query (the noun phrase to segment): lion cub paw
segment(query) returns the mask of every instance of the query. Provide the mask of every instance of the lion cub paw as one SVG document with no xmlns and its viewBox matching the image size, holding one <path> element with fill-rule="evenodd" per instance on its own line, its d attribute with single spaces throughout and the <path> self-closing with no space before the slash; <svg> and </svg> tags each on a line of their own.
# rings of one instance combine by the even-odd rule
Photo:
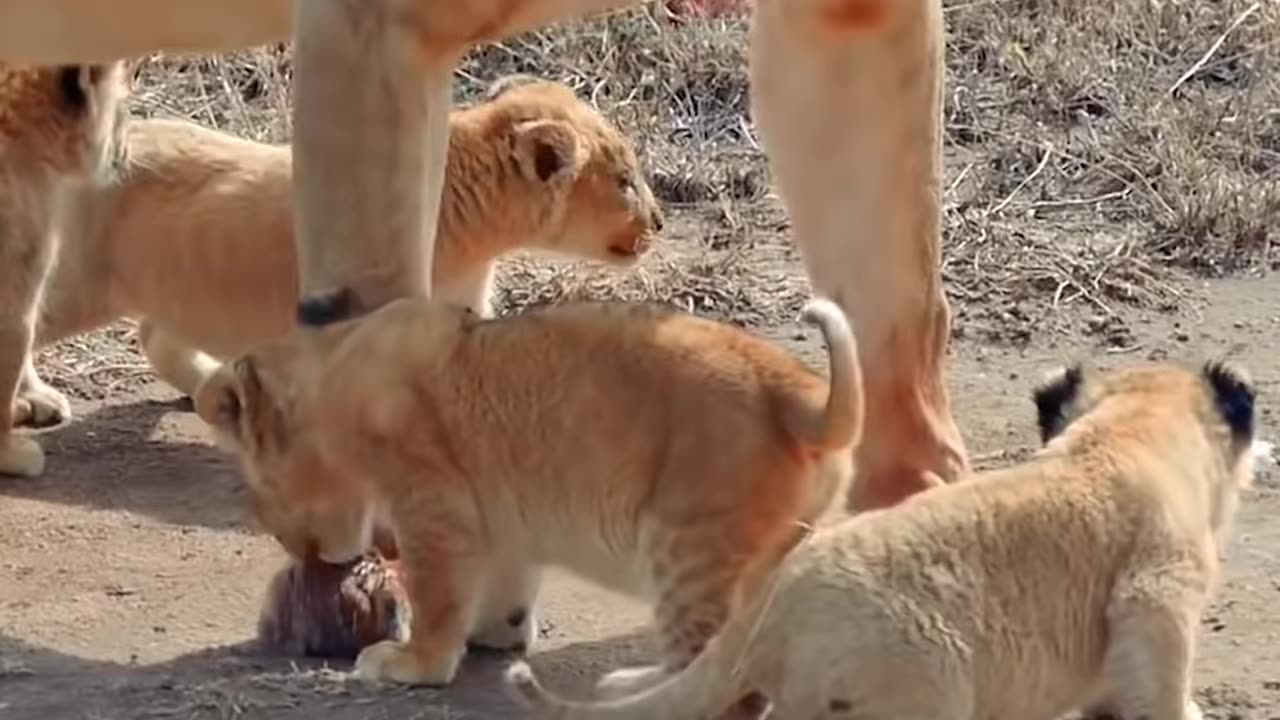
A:
<svg viewBox="0 0 1280 720">
<path fill-rule="evenodd" d="M 413 685 L 444 686 L 450 684 L 460 664 L 463 655 L 462 651 L 450 651 L 443 657 L 425 660 L 413 652 L 408 644 L 390 640 L 385 640 L 368 646 L 361 651 L 355 660 L 354 675 L 358 678 L 371 681 L 385 681 Z"/>
<path fill-rule="evenodd" d="M 509 651 L 524 653 L 531 649 L 537 636 L 537 622 L 533 610 L 518 609 L 509 613 L 506 617 L 500 618 L 477 630 L 468 639 L 468 644 L 474 647 L 488 650 Z"/>
<path fill-rule="evenodd" d="M 25 477 L 37 477 L 43 473 L 45 465 L 45 454 L 40 445 L 34 440 L 28 437 L 10 433 L 0 436 L 0 475 L 11 475 Z"/>
<path fill-rule="evenodd" d="M 617 700 L 642 691 L 658 684 L 668 675 L 667 669 L 660 665 L 650 665 L 617 669 L 603 676 L 597 683 L 595 688 L 597 697 L 603 700 Z"/>
<path fill-rule="evenodd" d="M 13 407 L 13 423 L 17 426 L 46 427 L 56 425 L 71 418 L 72 413 L 70 404 L 65 395 L 47 384 L 41 382 L 18 388 Z"/>
</svg>

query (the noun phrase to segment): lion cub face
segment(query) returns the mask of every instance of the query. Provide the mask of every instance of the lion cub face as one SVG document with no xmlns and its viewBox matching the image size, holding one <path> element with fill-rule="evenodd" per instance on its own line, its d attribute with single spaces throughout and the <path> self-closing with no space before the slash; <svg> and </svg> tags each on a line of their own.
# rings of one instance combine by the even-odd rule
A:
<svg viewBox="0 0 1280 720">
<path fill-rule="evenodd" d="M 1091 441 L 1116 440 L 1115 435 L 1131 435 L 1138 447 L 1151 436 L 1177 438 L 1176 451 L 1186 454 L 1185 463 L 1171 457 L 1191 477 L 1207 479 L 1208 484 L 1193 496 L 1208 504 L 1210 522 L 1219 538 L 1232 516 L 1240 491 L 1251 485 L 1259 450 L 1256 439 L 1255 390 L 1245 371 L 1221 362 L 1209 362 L 1196 371 L 1172 365 L 1155 365 L 1102 373 L 1089 372 L 1079 365 L 1054 371 L 1033 393 L 1040 433 L 1048 451 L 1055 446 L 1087 446 Z"/>
<path fill-rule="evenodd" d="M 194 398 L 196 412 L 213 427 L 217 440 L 240 458 L 249 493 L 248 507 L 259 524 L 276 538 L 291 555 L 301 559 L 317 558 L 330 563 L 344 563 L 357 557 L 373 543 L 375 507 L 359 484 L 332 470 L 308 430 L 312 423 L 308 414 L 294 411 L 298 387 L 304 386 L 306 378 L 321 370 L 310 358 L 306 345 L 337 344 L 351 328 L 351 323 L 338 323 L 316 331 L 295 333 L 263 343 L 252 353 L 226 363 L 200 385 Z"/>
<path fill-rule="evenodd" d="M 345 449 L 334 446 L 332 413 L 352 411 L 335 409 L 325 374 L 329 367 L 346 365 L 390 367 L 389 360 L 406 354 L 406 346 L 447 347 L 480 318 L 465 308 L 444 303 L 397 300 L 379 309 L 379 316 L 411 315 L 415 331 L 409 334 L 386 334 L 364 316 L 333 322 L 319 328 L 295 331 L 259 344 L 249 352 L 223 364 L 197 387 L 193 400 L 197 414 L 211 426 L 219 443 L 238 457 L 249 493 L 248 506 L 255 520 L 292 555 L 304 561 L 315 557 L 332 564 L 352 562 L 372 546 L 391 558 L 399 553 L 385 532 L 384 513 L 372 495 L 368 479 L 337 471 L 327 458 Z M 368 403 L 359 410 L 374 421 L 376 432 L 378 423 L 395 424 L 396 411 L 405 393 L 388 391 L 385 373 L 349 380 L 357 386 L 347 388 Z"/>
<path fill-rule="evenodd" d="M 581 100 L 565 85 L 514 74 L 500 79 L 490 87 L 486 98 L 491 102 L 483 110 L 512 125 L 512 140 L 517 160 L 526 179 L 554 187 L 554 199 L 546 214 L 554 218 L 539 245 L 545 249 L 586 257 L 617 265 L 633 265 L 651 245 L 654 235 L 663 227 L 663 213 L 641 169 L 633 144 L 615 126 Z"/>
<path fill-rule="evenodd" d="M 25 66 L 0 64 L 0 158 L 6 166 L 21 172 L 45 172 L 65 178 L 103 179 L 120 161 L 124 146 L 122 139 L 125 109 L 122 101 L 127 92 L 124 62 L 99 65 Z"/>
</svg>

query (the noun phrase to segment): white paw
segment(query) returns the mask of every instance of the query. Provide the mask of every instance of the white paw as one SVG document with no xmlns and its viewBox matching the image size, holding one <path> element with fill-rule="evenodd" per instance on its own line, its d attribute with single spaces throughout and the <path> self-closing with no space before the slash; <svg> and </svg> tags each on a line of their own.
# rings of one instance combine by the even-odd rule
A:
<svg viewBox="0 0 1280 720">
<path fill-rule="evenodd" d="M 70 419 L 72 415 L 70 404 L 65 395 L 45 383 L 32 384 L 19 388 L 14 402 L 13 413 L 14 426 L 24 426 L 43 427 L 55 425 Z"/>
<path fill-rule="evenodd" d="M 662 681 L 667 675 L 666 669 L 658 665 L 623 668 L 610 672 L 599 680 L 596 685 L 596 696 L 604 700 L 615 700 L 629 696 L 653 686 Z"/>
<path fill-rule="evenodd" d="M 1184 706 L 1183 720 L 1202 720 L 1202 714 L 1200 709 L 1194 699 L 1188 697 Z"/>
<path fill-rule="evenodd" d="M 27 477 L 37 477 L 43 473 L 45 465 L 45 455 L 40 445 L 33 439 L 20 435 L 11 433 L 6 435 L 0 435 L 0 474 Z"/>
</svg>

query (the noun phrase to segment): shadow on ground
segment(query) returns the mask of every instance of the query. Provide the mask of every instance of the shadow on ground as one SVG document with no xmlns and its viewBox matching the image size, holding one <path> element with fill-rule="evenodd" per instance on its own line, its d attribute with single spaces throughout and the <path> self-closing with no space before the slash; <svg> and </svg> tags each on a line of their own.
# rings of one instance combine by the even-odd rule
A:
<svg viewBox="0 0 1280 720">
<path fill-rule="evenodd" d="M 0 634 L 0 718 L 7 720 L 100 720 L 119 718 L 221 718 L 289 720 L 312 720 L 319 715 L 328 720 L 413 720 L 512 719 L 526 716 L 502 689 L 502 672 L 513 656 L 492 651 L 469 654 L 453 685 L 446 689 L 416 688 L 370 684 L 347 677 L 351 663 L 271 658 L 258 655 L 250 643 L 212 647 L 154 665 L 134 665 L 88 660 L 33 646 Z M 530 661 L 550 687 L 575 695 L 587 692 L 596 677 L 619 663 L 644 662 L 645 638 L 633 633 L 598 641 L 576 643 L 534 655 Z"/>
<path fill-rule="evenodd" d="M 48 457 L 44 475 L 33 479 L 0 477 L 0 495 L 102 510 L 121 510 L 144 515 L 165 523 L 223 530 L 246 527 L 238 470 L 231 456 L 213 446 L 207 429 L 197 415 L 183 409 L 181 402 L 148 398 L 125 404 L 102 405 L 85 403 L 75 408 L 71 422 L 37 433 Z"/>
</svg>

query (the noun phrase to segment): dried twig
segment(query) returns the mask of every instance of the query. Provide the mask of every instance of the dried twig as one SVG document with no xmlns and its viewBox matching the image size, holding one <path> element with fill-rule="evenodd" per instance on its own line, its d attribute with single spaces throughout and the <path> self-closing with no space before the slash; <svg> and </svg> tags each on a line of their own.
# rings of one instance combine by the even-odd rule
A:
<svg viewBox="0 0 1280 720">
<path fill-rule="evenodd" d="M 1004 198 L 989 211 L 990 216 L 998 214 L 1032 181 L 1041 174 L 1047 165 L 1050 158 L 1053 153 L 1053 149 L 1052 145 L 1047 145 L 1043 153 L 1042 159 L 1033 171 L 1028 175 Z"/>
<path fill-rule="evenodd" d="M 1255 2 L 1236 17 L 1233 21 L 1216 39 L 1202 57 L 1198 60 L 1185 72 L 1175 82 L 1166 93 L 1166 97 L 1172 96 L 1178 89 L 1183 84 L 1197 73 L 1212 57 L 1221 47 L 1230 33 L 1245 21 L 1248 17 L 1261 8 L 1261 2 Z"/>
</svg>

